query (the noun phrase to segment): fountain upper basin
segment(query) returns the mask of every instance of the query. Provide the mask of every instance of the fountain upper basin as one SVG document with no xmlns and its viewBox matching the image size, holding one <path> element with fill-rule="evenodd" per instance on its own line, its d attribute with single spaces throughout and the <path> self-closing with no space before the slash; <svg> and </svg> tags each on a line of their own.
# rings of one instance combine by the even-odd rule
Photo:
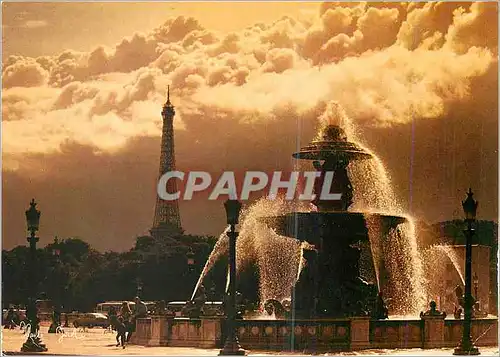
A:
<svg viewBox="0 0 500 357">
<path fill-rule="evenodd" d="M 320 244 L 320 238 L 328 238 L 335 239 L 338 237 L 348 237 L 352 241 L 369 241 L 368 235 L 367 220 L 378 222 L 382 234 L 402 223 L 408 221 L 404 217 L 372 213 L 348 212 L 294 212 L 282 216 L 266 217 L 262 218 L 262 221 L 275 230 L 277 234 L 284 236 L 290 237 L 313 244 Z"/>
</svg>

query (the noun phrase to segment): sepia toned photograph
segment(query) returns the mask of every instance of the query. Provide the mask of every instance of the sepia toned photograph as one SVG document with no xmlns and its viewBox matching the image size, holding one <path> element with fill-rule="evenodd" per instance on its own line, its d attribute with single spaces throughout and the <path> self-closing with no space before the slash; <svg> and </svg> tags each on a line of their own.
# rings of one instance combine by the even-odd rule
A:
<svg viewBox="0 0 500 357">
<path fill-rule="evenodd" d="M 498 355 L 498 255 L 499 177 L 498 1 L 453 2 L 155 1 L 30 2 L 2 1 L 1 240 L 2 355 L 142 355 L 146 356 L 337 355 Z"/>
</svg>

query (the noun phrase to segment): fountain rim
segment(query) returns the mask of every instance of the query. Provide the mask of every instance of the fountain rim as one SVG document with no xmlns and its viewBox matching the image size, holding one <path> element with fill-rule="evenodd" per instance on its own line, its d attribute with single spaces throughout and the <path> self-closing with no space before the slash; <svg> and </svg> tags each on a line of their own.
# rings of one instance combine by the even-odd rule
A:
<svg viewBox="0 0 500 357">
<path fill-rule="evenodd" d="M 350 150 L 328 150 L 313 149 L 309 150 L 302 150 L 298 152 L 292 154 L 292 157 L 296 159 L 309 160 L 324 160 L 330 157 L 341 156 L 347 156 L 351 162 L 351 160 L 362 160 L 371 159 L 372 155 L 361 150 L 352 149 Z"/>
<path fill-rule="evenodd" d="M 345 141 L 314 141 L 303 147 L 297 152 L 293 153 L 292 157 L 299 159 L 325 159 L 329 157 L 347 157 L 351 160 L 370 159 L 374 156 L 354 143 Z"/>
<path fill-rule="evenodd" d="M 295 212 L 291 212 L 280 215 L 275 216 L 271 216 L 261 217 L 262 218 L 272 218 L 289 217 L 295 215 L 308 215 L 326 216 L 324 215 L 332 216 L 339 215 L 362 216 L 366 218 L 369 217 L 375 217 L 386 218 L 388 217 L 400 220 L 401 223 L 406 222 L 410 219 L 404 216 L 388 214 L 379 212 L 374 212 L 340 211 L 315 211 L 305 212 L 297 211 Z"/>
</svg>

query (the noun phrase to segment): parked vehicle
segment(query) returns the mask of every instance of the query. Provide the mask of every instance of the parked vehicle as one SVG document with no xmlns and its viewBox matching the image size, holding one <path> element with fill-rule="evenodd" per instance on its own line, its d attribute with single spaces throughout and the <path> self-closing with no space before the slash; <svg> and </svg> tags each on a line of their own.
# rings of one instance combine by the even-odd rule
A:
<svg viewBox="0 0 500 357">
<path fill-rule="evenodd" d="M 73 323 L 73 327 L 86 327 L 90 328 L 95 327 L 100 327 L 107 328 L 110 324 L 109 320 L 107 316 L 101 313 L 86 313 L 82 314 L 79 314 L 75 319 Z"/>
<path fill-rule="evenodd" d="M 111 307 L 115 307 L 115 311 L 119 312 L 122 305 L 123 301 L 106 301 L 108 302 L 98 303 L 94 311 L 97 313 L 101 313 L 107 315 L 108 315 L 111 308 Z M 149 313 L 154 309 L 155 303 L 156 302 L 143 302 L 145 303 Z M 132 311 L 135 305 L 135 302 L 131 301 L 125 301 L 129 303 L 129 307 L 130 307 Z"/>
</svg>

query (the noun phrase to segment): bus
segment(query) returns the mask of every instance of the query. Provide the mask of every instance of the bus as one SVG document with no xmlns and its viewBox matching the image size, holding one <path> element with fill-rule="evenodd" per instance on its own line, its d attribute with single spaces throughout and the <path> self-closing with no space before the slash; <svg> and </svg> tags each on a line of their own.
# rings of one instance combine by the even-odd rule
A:
<svg viewBox="0 0 500 357">
<path fill-rule="evenodd" d="M 135 306 L 135 302 L 133 301 L 107 301 L 102 303 L 98 303 L 95 309 L 94 308 L 94 312 L 103 314 L 108 315 L 111 308 L 113 306 L 115 310 L 117 314 L 118 314 L 120 310 L 123 303 L 123 302 L 127 302 L 131 310 L 133 310 Z M 148 310 L 149 314 L 155 306 L 155 302 L 144 302 Z"/>
</svg>

